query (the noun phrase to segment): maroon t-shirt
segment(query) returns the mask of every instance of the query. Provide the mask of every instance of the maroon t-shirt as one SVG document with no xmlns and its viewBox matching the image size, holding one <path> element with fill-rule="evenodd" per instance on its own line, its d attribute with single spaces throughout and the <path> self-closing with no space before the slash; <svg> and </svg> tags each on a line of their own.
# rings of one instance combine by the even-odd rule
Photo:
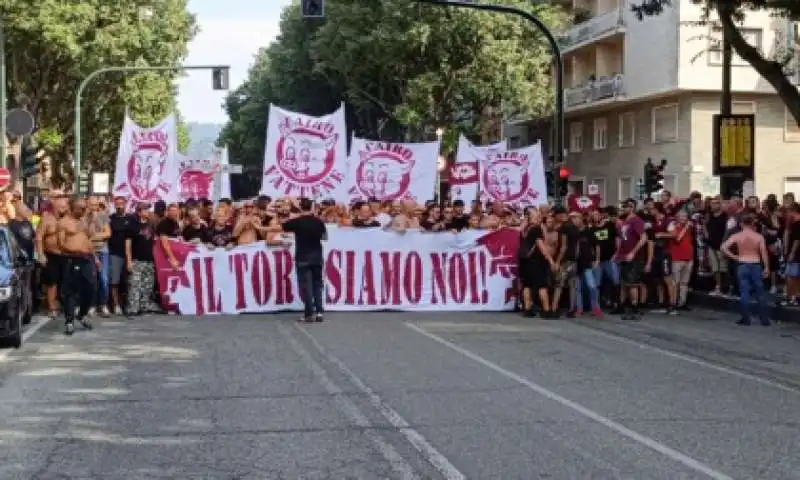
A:
<svg viewBox="0 0 800 480">
<path fill-rule="evenodd" d="M 620 261 L 625 261 L 625 257 L 631 253 L 636 247 L 645 233 L 646 232 L 645 223 L 643 219 L 636 215 L 631 215 L 623 222 L 620 228 L 620 245 L 617 254 L 617 259 Z"/>
</svg>

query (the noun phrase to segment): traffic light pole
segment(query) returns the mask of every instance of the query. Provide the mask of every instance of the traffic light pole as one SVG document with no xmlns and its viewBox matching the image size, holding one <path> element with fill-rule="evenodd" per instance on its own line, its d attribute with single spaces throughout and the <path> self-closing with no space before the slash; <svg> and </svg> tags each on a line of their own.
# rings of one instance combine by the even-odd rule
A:
<svg viewBox="0 0 800 480">
<path fill-rule="evenodd" d="M 135 72 L 150 71 L 175 72 L 189 70 L 206 70 L 229 69 L 229 66 L 217 65 L 201 65 L 197 66 L 191 65 L 186 66 L 180 65 L 175 66 L 123 66 L 105 67 L 94 71 L 85 77 L 77 90 L 75 104 L 75 121 L 74 125 L 75 131 L 74 164 L 74 192 L 78 193 L 80 171 L 82 164 L 82 147 L 81 120 L 82 94 L 85 89 L 93 79 L 102 74 L 110 72 Z M 5 123 L 5 115 L 3 115 L 3 126 Z M 5 162 L 5 155 L 2 160 Z"/>
<path fill-rule="evenodd" d="M 416 0 L 421 3 L 442 6 L 448 6 L 503 13 L 519 16 L 531 22 L 547 39 L 554 59 L 555 67 L 555 88 L 556 92 L 555 105 L 556 120 L 555 131 L 555 148 L 554 161 L 555 165 L 564 165 L 564 108 L 563 61 L 560 47 L 553 34 L 542 21 L 532 14 L 520 9 L 504 5 L 475 3 L 465 0 Z"/>
</svg>

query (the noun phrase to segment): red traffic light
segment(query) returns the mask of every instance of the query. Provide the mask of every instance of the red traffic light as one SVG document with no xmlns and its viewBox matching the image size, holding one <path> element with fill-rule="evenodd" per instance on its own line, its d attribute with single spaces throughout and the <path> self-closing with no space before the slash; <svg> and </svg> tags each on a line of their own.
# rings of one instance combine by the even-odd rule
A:
<svg viewBox="0 0 800 480">
<path fill-rule="evenodd" d="M 561 167 L 559 170 L 559 177 L 562 179 L 567 179 L 571 176 L 571 171 L 566 167 Z"/>
</svg>

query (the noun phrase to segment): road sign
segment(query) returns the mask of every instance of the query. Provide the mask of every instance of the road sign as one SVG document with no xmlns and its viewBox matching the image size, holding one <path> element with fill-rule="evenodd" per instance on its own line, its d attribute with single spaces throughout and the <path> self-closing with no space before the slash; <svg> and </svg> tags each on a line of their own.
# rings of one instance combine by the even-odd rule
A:
<svg viewBox="0 0 800 480">
<path fill-rule="evenodd" d="M 5 168 L 0 168 L 0 188 L 6 188 L 11 182 L 11 174 L 9 170 Z"/>
<path fill-rule="evenodd" d="M 752 179 L 754 174 L 755 132 L 755 114 L 735 114 L 731 115 L 713 115 L 713 175 L 743 175 L 747 178 Z"/>
<path fill-rule="evenodd" d="M 34 131 L 35 125 L 35 121 L 31 113 L 26 110 L 18 108 L 9 111 L 6 116 L 6 129 L 9 134 L 13 136 L 25 136 L 29 135 Z"/>
</svg>

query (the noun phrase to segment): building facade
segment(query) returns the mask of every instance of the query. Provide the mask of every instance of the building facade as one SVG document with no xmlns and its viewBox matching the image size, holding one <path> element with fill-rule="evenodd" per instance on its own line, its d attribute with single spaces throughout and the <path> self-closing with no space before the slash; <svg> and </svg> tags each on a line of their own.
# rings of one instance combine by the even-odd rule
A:
<svg viewBox="0 0 800 480">
<path fill-rule="evenodd" d="M 573 187 L 585 191 L 588 185 L 597 184 L 607 203 L 636 195 L 638 182 L 648 157 L 657 163 L 666 158 L 665 188 L 683 197 L 696 190 L 706 195 L 720 194 L 720 181 L 712 173 L 712 118 L 719 110 L 722 79 L 721 31 L 712 25 L 700 25 L 702 10 L 688 0 L 676 1 L 659 16 L 637 20 L 624 0 L 573 0 L 572 10 L 579 23 L 561 34 L 565 72 L 565 135 L 566 162 L 573 175 Z M 800 130 L 770 86 L 747 64 L 734 54 L 732 71 L 733 113 L 752 113 L 756 115 L 755 194 L 762 197 L 770 193 L 800 192 Z M 794 38 L 793 29 L 785 19 L 772 18 L 766 11 L 747 14 L 741 30 L 747 40 L 767 55 L 779 55 Z M 525 145 L 542 139 L 546 150 L 553 144 L 550 123 L 539 120 L 504 125 L 504 132 L 512 145 Z"/>
</svg>

